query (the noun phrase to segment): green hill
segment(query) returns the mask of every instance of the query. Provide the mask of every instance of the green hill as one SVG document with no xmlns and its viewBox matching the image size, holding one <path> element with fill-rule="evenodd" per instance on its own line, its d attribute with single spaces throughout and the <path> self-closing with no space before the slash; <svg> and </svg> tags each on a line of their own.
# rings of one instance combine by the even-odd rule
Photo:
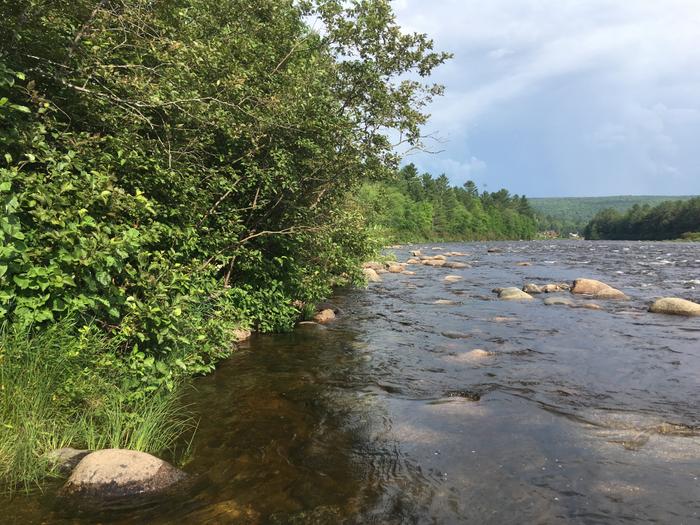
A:
<svg viewBox="0 0 700 525">
<path fill-rule="evenodd" d="M 581 232 L 586 225 L 599 211 L 609 208 L 624 212 L 636 204 L 643 205 L 655 206 L 665 201 L 688 200 L 693 196 L 609 196 L 607 197 L 576 197 L 528 198 L 530 204 L 539 216 L 539 227 L 540 231 L 549 230 L 554 230 L 564 234 L 571 232 Z"/>
</svg>

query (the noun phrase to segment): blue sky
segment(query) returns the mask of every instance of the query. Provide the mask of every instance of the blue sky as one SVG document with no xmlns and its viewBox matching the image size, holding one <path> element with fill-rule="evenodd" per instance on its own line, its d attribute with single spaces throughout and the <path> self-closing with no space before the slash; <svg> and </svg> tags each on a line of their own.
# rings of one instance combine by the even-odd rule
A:
<svg viewBox="0 0 700 525">
<path fill-rule="evenodd" d="M 438 135 L 440 142 L 428 141 L 427 147 L 440 153 L 415 153 L 405 159 L 434 174 L 445 173 L 456 185 L 471 179 L 491 192 L 505 186 L 510 192 L 532 196 L 587 196 L 633 194 L 700 194 L 700 0 L 393 0 L 399 23 L 407 30 L 429 33 L 438 49 L 454 52 L 455 58 L 437 71 L 432 79 L 446 86 L 446 94 L 431 106 L 432 117 L 424 133 Z"/>
</svg>

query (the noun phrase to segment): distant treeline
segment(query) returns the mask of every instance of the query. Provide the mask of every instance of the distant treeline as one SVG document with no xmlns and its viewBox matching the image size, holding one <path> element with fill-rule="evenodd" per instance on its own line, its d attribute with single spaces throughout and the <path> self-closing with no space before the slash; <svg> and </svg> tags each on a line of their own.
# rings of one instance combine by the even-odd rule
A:
<svg viewBox="0 0 700 525">
<path fill-rule="evenodd" d="M 580 233 L 598 212 L 608 209 L 613 209 L 621 213 L 625 212 L 635 205 L 642 205 L 655 206 L 667 201 L 689 200 L 692 196 L 608 196 L 606 197 L 564 197 L 542 198 L 529 198 L 530 203 L 537 215 L 539 231 L 553 230 L 566 237 L 570 232 Z"/>
<path fill-rule="evenodd" d="M 648 205 L 635 205 L 623 214 L 614 209 L 607 209 L 599 212 L 585 227 L 584 234 L 587 239 L 634 240 L 663 240 L 684 238 L 700 240 L 700 196 L 686 201 L 667 201 L 652 207 Z"/>
<path fill-rule="evenodd" d="M 370 183 L 362 187 L 359 198 L 369 223 L 381 231 L 386 239 L 393 242 L 413 242 L 437 240 L 454 240 L 532 239 L 537 231 L 534 215 L 526 196 L 510 195 L 506 189 L 491 193 L 487 192 L 479 193 L 475 183 L 469 180 L 461 187 L 452 186 L 445 175 L 434 177 L 427 173 L 419 174 L 415 166 L 411 164 L 402 168 L 394 181 Z"/>
</svg>

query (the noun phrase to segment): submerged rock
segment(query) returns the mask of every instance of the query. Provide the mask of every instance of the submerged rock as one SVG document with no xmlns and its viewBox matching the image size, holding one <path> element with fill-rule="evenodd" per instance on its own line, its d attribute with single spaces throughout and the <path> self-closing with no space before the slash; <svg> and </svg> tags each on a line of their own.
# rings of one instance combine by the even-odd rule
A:
<svg viewBox="0 0 700 525">
<path fill-rule="evenodd" d="M 381 282 L 382 280 L 378 273 L 373 269 L 371 268 L 364 268 L 363 270 L 363 274 L 367 282 L 373 282 L 371 283 Z"/>
<path fill-rule="evenodd" d="M 448 268 L 455 269 L 469 268 L 470 267 L 468 264 L 460 262 L 447 262 L 443 265 Z"/>
<path fill-rule="evenodd" d="M 504 251 L 500 248 L 488 248 L 487 251 L 487 253 L 501 253 Z"/>
<path fill-rule="evenodd" d="M 532 263 L 528 262 L 520 262 L 516 263 L 516 266 L 525 267 L 533 266 L 532 265 Z"/>
<path fill-rule="evenodd" d="M 578 308 L 580 308 L 592 310 L 602 310 L 601 306 L 595 303 L 585 303 L 575 306 Z"/>
<path fill-rule="evenodd" d="M 481 394 L 475 391 L 464 389 L 462 390 L 450 390 L 445 393 L 445 397 L 457 397 L 467 399 L 471 401 L 479 401 L 481 398 Z"/>
<path fill-rule="evenodd" d="M 118 449 L 107 449 L 90 453 L 81 460 L 64 486 L 61 491 L 65 495 L 74 495 L 103 498 L 113 498 L 155 493 L 160 492 L 181 481 L 186 477 L 185 473 L 166 462 L 149 454 L 137 451 Z"/>
<path fill-rule="evenodd" d="M 445 265 L 446 264 L 445 260 L 439 259 L 431 259 L 423 262 L 424 265 L 436 267 L 441 267 Z"/>
<path fill-rule="evenodd" d="M 335 312 L 331 309 L 325 309 L 316 313 L 314 317 L 314 321 L 321 324 L 329 322 L 335 320 L 336 316 Z"/>
<path fill-rule="evenodd" d="M 700 316 L 700 304 L 680 298 L 663 298 L 656 301 L 650 306 L 649 311 L 653 313 L 657 313 L 673 315 L 690 316 Z"/>
<path fill-rule="evenodd" d="M 544 300 L 544 305 L 555 305 L 570 306 L 574 306 L 575 304 L 570 298 L 564 297 L 549 297 Z"/>
<path fill-rule="evenodd" d="M 570 292 L 577 294 L 591 295 L 596 298 L 603 299 L 626 299 L 627 297 L 623 292 L 612 287 L 603 282 L 591 279 L 578 279 L 574 281 L 574 285 Z"/>
<path fill-rule="evenodd" d="M 233 336 L 236 342 L 240 342 L 244 341 L 248 339 L 252 336 L 252 331 L 249 329 L 240 328 L 238 329 L 233 330 Z"/>
<path fill-rule="evenodd" d="M 456 275 L 449 275 L 444 278 L 444 279 L 445 282 L 449 283 L 453 283 L 459 281 L 463 279 L 463 277 Z"/>
<path fill-rule="evenodd" d="M 441 305 L 455 305 L 458 304 L 454 301 L 452 300 L 440 299 L 434 302 L 434 304 Z"/>
<path fill-rule="evenodd" d="M 516 287 L 510 287 L 508 288 L 500 289 L 498 292 L 499 299 L 506 300 L 531 300 L 534 298 L 532 296 Z"/>
<path fill-rule="evenodd" d="M 442 332 L 441 335 L 447 338 L 454 339 L 467 339 L 472 337 L 472 334 L 462 332 L 458 332 L 446 331 L 447 332 Z"/>
<path fill-rule="evenodd" d="M 412 258 L 411 258 L 406 261 L 406 264 L 419 264 L 421 263 L 420 259 Z"/>
</svg>

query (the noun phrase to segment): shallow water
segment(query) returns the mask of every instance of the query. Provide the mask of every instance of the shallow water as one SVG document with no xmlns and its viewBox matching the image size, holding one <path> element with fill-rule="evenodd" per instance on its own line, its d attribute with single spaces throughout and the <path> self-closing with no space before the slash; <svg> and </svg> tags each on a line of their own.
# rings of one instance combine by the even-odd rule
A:
<svg viewBox="0 0 700 525">
<path fill-rule="evenodd" d="M 700 243 L 583 242 L 543 242 L 440 244 L 445 251 L 467 251 L 469 256 L 448 258 L 473 265 L 463 270 L 414 266 L 417 276 L 383 274 L 384 281 L 363 290 L 342 290 L 332 301 L 341 310 L 338 321 L 326 327 L 307 326 L 285 335 L 256 336 L 211 376 L 197 380 L 191 400 L 200 420 L 192 460 L 184 467 L 193 481 L 178 494 L 124 509 L 78 514 L 53 498 L 53 486 L 42 496 L 4 501 L 1 522 L 14 523 L 378 523 L 700 523 L 700 318 L 683 318 L 646 313 L 648 302 L 658 296 L 679 296 L 700 302 Z M 579 277 L 598 278 L 628 293 L 630 301 L 596 301 L 603 311 L 544 305 L 540 296 L 530 303 L 498 301 L 492 288 L 572 280 Z M 461 275 L 465 279 L 449 285 L 442 280 L 447 275 Z M 395 251 L 399 260 L 406 260 L 409 248 Z M 502 247 L 503 253 L 486 253 L 487 247 Z M 432 255 L 431 246 L 415 246 Z"/>
</svg>

